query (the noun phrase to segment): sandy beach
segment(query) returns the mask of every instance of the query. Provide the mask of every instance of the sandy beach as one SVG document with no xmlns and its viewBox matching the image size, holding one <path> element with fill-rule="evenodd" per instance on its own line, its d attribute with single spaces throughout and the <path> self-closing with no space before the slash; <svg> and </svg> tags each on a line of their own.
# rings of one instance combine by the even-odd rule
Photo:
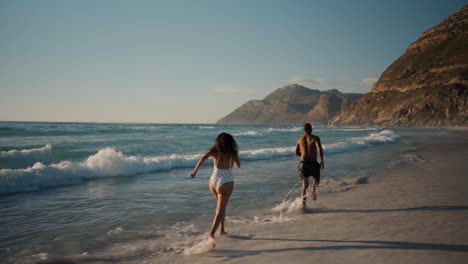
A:
<svg viewBox="0 0 468 264">
<path fill-rule="evenodd" d="M 402 162 L 378 175 L 369 178 L 367 184 L 360 184 L 347 191 L 321 195 L 317 201 L 308 200 L 308 208 L 304 214 L 298 214 L 290 221 L 265 225 L 230 223 L 230 238 L 218 239 L 216 249 L 204 253 L 188 255 L 179 254 L 156 260 L 181 263 L 318 263 L 466 263 L 468 259 L 468 182 L 466 178 L 466 157 L 468 157 L 468 133 L 458 130 L 459 135 L 456 141 L 434 137 L 434 142 L 426 144 L 417 149 L 404 150 L 407 161 Z"/>
</svg>

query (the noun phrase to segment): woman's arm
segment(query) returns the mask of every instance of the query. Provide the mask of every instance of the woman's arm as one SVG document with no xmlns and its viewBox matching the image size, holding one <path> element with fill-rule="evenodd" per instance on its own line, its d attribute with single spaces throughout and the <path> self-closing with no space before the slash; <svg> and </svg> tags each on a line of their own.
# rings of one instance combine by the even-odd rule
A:
<svg viewBox="0 0 468 264">
<path fill-rule="evenodd" d="M 234 158 L 233 160 L 235 165 L 239 168 L 241 167 L 241 164 L 238 154 L 236 154 L 235 153 Z"/>
<path fill-rule="evenodd" d="M 209 151 L 203 156 L 201 158 L 197 164 L 193 172 L 190 174 L 191 178 L 194 178 L 196 175 L 198 171 L 198 170 L 203 163 L 210 157 L 212 156 L 212 152 L 211 150 Z"/>
</svg>

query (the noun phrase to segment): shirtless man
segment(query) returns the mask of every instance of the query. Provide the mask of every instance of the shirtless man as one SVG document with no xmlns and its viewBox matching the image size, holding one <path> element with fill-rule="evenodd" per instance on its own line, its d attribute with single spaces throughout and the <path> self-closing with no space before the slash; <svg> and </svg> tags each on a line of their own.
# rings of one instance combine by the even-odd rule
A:
<svg viewBox="0 0 468 264">
<path fill-rule="evenodd" d="M 305 209 L 306 203 L 306 191 L 309 185 L 309 177 L 312 176 L 314 180 L 313 184 L 313 188 L 312 192 L 313 200 L 317 200 L 316 187 L 320 181 L 320 170 L 324 168 L 323 152 L 319 136 L 312 135 L 312 126 L 308 123 L 304 123 L 304 134 L 297 141 L 295 151 L 295 155 L 300 156 L 301 160 L 299 164 L 299 174 L 301 178 L 302 182 L 302 190 L 303 206 Z M 320 165 L 317 161 L 317 151 L 319 152 L 321 163 L 320 161 Z"/>
</svg>

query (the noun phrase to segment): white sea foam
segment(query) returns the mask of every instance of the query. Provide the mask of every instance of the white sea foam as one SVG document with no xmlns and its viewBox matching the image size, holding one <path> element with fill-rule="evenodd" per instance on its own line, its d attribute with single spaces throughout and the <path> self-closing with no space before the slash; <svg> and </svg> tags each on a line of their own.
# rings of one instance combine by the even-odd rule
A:
<svg viewBox="0 0 468 264">
<path fill-rule="evenodd" d="M 370 135 L 362 137 L 353 137 L 346 141 L 333 143 L 334 144 L 324 144 L 323 147 L 325 154 L 331 154 L 357 150 L 366 148 L 370 145 L 392 143 L 397 142 L 399 138 L 397 134 L 390 130 L 384 130 L 379 132 L 374 133 L 370 133 Z"/>
<path fill-rule="evenodd" d="M 274 213 L 273 218 L 277 221 L 288 221 L 292 220 L 291 216 L 302 213 L 302 197 L 290 197 L 291 191 L 296 190 L 296 194 L 299 191 L 294 187 L 285 197 L 281 202 L 272 208 L 272 212 Z M 338 192 L 345 191 L 357 185 L 366 184 L 368 181 L 368 177 L 364 176 L 356 176 L 358 177 L 344 178 L 339 180 L 328 178 L 322 180 L 321 183 L 317 189 L 317 194 L 320 196 L 321 193 L 333 193 Z M 310 199 L 312 196 L 311 189 L 309 189 L 305 195 L 306 199 Z"/>
<path fill-rule="evenodd" d="M 380 129 L 377 127 L 334 127 L 334 130 L 345 131 L 345 132 L 356 131 L 375 131 Z"/>
<path fill-rule="evenodd" d="M 408 154 L 404 154 L 400 159 L 397 159 L 392 161 L 388 164 L 387 165 L 388 168 L 393 168 L 401 166 L 401 165 L 410 164 L 426 163 L 427 162 L 425 159 L 418 155 L 417 154 L 407 153 Z"/>
<path fill-rule="evenodd" d="M 368 178 L 364 176 L 357 176 L 359 177 L 348 178 L 337 180 L 339 179 L 326 178 L 322 180 L 318 189 L 318 191 L 328 193 L 333 193 L 345 191 L 357 185 L 364 184 L 368 183 Z"/>
<path fill-rule="evenodd" d="M 58 163 L 47 165 L 42 162 L 37 162 L 34 165 L 24 169 L 0 169 L 0 195 L 5 195 L 20 192 L 39 190 L 43 188 L 74 184 L 88 180 L 98 178 L 117 176 L 127 176 L 160 171 L 164 171 L 176 168 L 185 168 L 195 166 L 202 154 L 174 154 L 162 156 L 130 156 L 123 153 L 112 148 L 105 148 L 81 162 L 62 161 Z M 357 138 L 352 138 L 345 142 L 340 142 L 323 146 L 325 153 L 330 154 L 352 151 L 361 149 L 373 144 L 391 143 L 397 140 L 398 136 L 390 130 L 385 130 L 378 133 L 372 133 L 368 136 Z M 239 151 L 241 160 L 265 160 L 279 157 L 294 156 L 294 147 L 280 147 L 278 148 L 266 148 Z M 44 149 L 50 149 L 49 145 Z M 212 163 L 211 159 L 206 163 Z"/>
<path fill-rule="evenodd" d="M 122 175 L 133 175 L 157 171 L 167 170 L 179 167 L 189 167 L 194 166 L 202 154 L 190 155 L 174 155 L 152 157 L 128 156 L 112 148 L 106 148 L 98 151 L 98 153 L 90 156 L 85 160 L 81 162 L 77 162 L 63 161 L 59 163 L 48 165 L 38 162 L 32 166 L 25 169 L 0 169 L 0 195 L 10 194 L 12 193 L 37 190 L 47 187 L 67 185 L 81 182 L 85 180 Z"/>
<path fill-rule="evenodd" d="M 149 132 L 149 133 L 153 132 L 157 132 L 161 130 L 161 127 L 157 126 L 143 126 L 141 127 L 135 127 L 134 129 L 141 132 Z M 132 129 L 129 129 L 129 131 L 132 131 Z"/>
<path fill-rule="evenodd" d="M 176 231 L 171 234 L 178 236 L 191 236 L 196 235 L 200 233 L 200 230 L 193 224 L 188 224 L 184 222 L 178 222 L 171 226 L 171 230 Z M 168 234 L 166 235 L 170 236 L 172 235 Z"/>
<path fill-rule="evenodd" d="M 108 235 L 111 235 L 120 233 L 124 231 L 124 229 L 120 227 L 118 227 L 115 229 L 107 232 Z"/>
<path fill-rule="evenodd" d="M 258 225 L 271 224 L 284 223 L 289 222 L 294 220 L 294 218 L 283 215 L 283 212 L 279 212 L 278 214 L 269 215 L 258 217 L 259 216 L 254 216 L 253 221 L 249 221 L 248 223 L 252 223 Z M 299 211 L 300 210 L 296 211 L 299 212 Z"/>
<path fill-rule="evenodd" d="M 415 154 L 411 154 L 410 153 L 403 155 L 403 158 L 408 162 L 417 162 L 426 163 L 427 161 L 420 156 Z"/>
<path fill-rule="evenodd" d="M 240 151 L 239 154 L 240 158 L 244 160 L 259 160 L 272 159 L 270 158 L 289 156 L 293 155 L 294 147 L 281 147 L 279 148 L 266 148 L 250 150 Z"/>
<path fill-rule="evenodd" d="M 94 252 L 86 254 L 80 254 L 76 259 L 80 263 L 84 262 L 85 263 L 91 260 L 92 263 L 95 258 L 101 258 L 106 259 L 111 258 L 117 262 L 115 263 L 120 263 L 119 259 L 128 259 L 137 257 L 141 257 L 141 253 L 145 251 L 145 258 L 151 259 L 161 254 L 174 253 L 180 253 L 183 251 L 173 247 L 169 244 L 165 243 L 159 239 L 148 239 L 149 237 L 154 238 L 151 236 L 147 237 L 139 235 L 135 236 L 133 235 L 122 241 L 114 243 L 108 243 L 101 246 L 99 251 L 95 250 Z M 144 261 L 139 263 L 149 263 Z"/>
<path fill-rule="evenodd" d="M 272 208 L 273 213 L 274 212 L 281 213 L 281 217 L 282 216 L 282 212 L 291 213 L 299 212 L 302 207 L 302 198 L 300 197 L 297 198 L 288 200 L 284 199 L 281 203 Z"/>
<path fill-rule="evenodd" d="M 36 258 L 40 260 L 47 260 L 48 258 L 48 254 L 43 252 L 44 253 L 40 253 L 36 255 L 32 255 L 33 258 Z"/>
<path fill-rule="evenodd" d="M 157 130 L 161 128 L 158 126 L 143 126 L 141 127 L 135 127 L 136 130 Z"/>
<path fill-rule="evenodd" d="M 368 136 L 358 138 L 354 138 L 359 142 L 369 143 L 376 144 L 389 143 L 396 142 L 399 136 L 392 131 L 390 130 L 384 130 L 377 133 L 372 133 Z"/>
<path fill-rule="evenodd" d="M 192 246 L 184 249 L 183 251 L 184 255 L 188 255 L 199 254 L 207 252 L 213 249 L 214 247 L 212 246 L 217 244 L 216 243 L 214 239 L 210 238 L 206 238 L 196 243 Z"/>
<path fill-rule="evenodd" d="M 8 161 L 16 164 L 22 166 L 28 166 L 32 165 L 37 162 L 42 162 L 47 163 L 52 160 L 52 153 L 51 155 L 52 147 L 49 143 L 43 147 L 37 148 L 18 150 L 15 149 L 7 151 L 0 151 L 0 160 Z"/>
<path fill-rule="evenodd" d="M 259 136 L 263 134 L 256 132 L 258 131 L 246 131 L 248 132 L 244 132 L 234 133 L 233 136 Z"/>
<path fill-rule="evenodd" d="M 294 128 L 283 129 L 279 128 L 271 128 L 267 129 L 267 132 L 284 132 L 288 133 L 293 132 L 297 132 L 301 130 L 303 128 L 299 127 L 296 127 Z"/>
<path fill-rule="evenodd" d="M 211 130 L 216 128 L 213 126 L 199 126 L 199 129 L 206 129 Z"/>
</svg>

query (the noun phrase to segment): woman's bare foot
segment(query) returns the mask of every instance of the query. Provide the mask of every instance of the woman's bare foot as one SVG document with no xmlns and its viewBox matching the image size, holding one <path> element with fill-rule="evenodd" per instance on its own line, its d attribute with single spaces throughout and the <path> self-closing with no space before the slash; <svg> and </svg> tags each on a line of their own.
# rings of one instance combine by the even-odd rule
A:
<svg viewBox="0 0 468 264">
<path fill-rule="evenodd" d="M 216 243 L 214 237 L 214 235 L 213 234 L 209 234 L 209 240 L 211 240 L 211 247 L 214 248 L 216 247 Z"/>
<path fill-rule="evenodd" d="M 228 233 L 224 230 L 220 230 L 220 236 L 222 236 L 227 237 L 228 235 Z"/>
</svg>

